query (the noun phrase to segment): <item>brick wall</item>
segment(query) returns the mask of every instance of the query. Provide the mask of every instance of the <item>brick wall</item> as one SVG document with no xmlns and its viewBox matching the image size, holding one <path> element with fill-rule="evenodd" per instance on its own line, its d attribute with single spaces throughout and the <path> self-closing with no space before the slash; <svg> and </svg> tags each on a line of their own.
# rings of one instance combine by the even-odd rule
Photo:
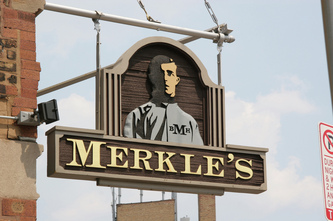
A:
<svg viewBox="0 0 333 221">
<path fill-rule="evenodd" d="M 211 195 L 199 194 L 198 197 L 199 216 L 199 221 L 215 221 L 216 219 L 216 210 L 215 199 L 215 195 Z"/>
<path fill-rule="evenodd" d="M 42 11 L 45 1 L 43 0 L 1 0 L 0 3 L 0 105 L 0 115 L 5 116 L 17 116 L 20 111 L 26 111 L 33 112 L 37 107 L 37 100 L 36 96 L 41 68 L 36 59 L 35 24 L 36 13 Z M 37 127 L 27 126 L 18 126 L 14 120 L 0 119 L 0 221 L 32 221 L 36 220 L 36 201 L 39 196 L 36 191 L 36 160 L 43 150 L 43 147 L 37 143 L 20 141 L 21 137 L 37 138 Z"/>
<path fill-rule="evenodd" d="M 10 199 L 3 199 L 0 203 L 0 210 L 1 212 L 0 217 L 0 221 L 7 221 L 11 220 L 22 221 L 35 221 L 36 219 L 36 201 L 34 200 L 30 200 Z"/>
<path fill-rule="evenodd" d="M 164 201 L 146 202 L 142 203 L 124 204 L 117 204 L 117 221 L 157 221 L 155 220 L 162 221 L 175 221 L 175 200 L 162 200 Z"/>
<path fill-rule="evenodd" d="M 1 14 L 0 43 L 0 115 L 11 116 L 17 116 L 20 111 L 34 111 L 37 107 L 37 101 L 36 96 L 38 87 L 38 83 L 41 69 L 39 64 L 36 60 L 35 24 L 35 13 L 18 10 L 12 7 L 11 1 L 7 0 L 1 2 Z M 15 139 L 19 137 L 28 137 L 37 138 L 37 127 L 27 126 L 17 126 L 14 120 L 0 120 L 0 138 Z"/>
</svg>

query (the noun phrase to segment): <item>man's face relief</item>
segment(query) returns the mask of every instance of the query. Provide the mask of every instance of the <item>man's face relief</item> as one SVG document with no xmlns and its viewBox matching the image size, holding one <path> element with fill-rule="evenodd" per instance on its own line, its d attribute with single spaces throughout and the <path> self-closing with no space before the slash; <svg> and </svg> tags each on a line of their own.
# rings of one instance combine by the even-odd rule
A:
<svg viewBox="0 0 333 221">
<path fill-rule="evenodd" d="M 180 79 L 177 75 L 176 71 L 177 67 L 174 62 L 170 63 L 165 63 L 161 64 L 161 68 L 164 72 L 164 77 L 166 88 L 165 87 L 165 92 L 171 96 L 169 97 L 173 97 L 175 96 L 176 86 L 179 83 Z"/>
</svg>

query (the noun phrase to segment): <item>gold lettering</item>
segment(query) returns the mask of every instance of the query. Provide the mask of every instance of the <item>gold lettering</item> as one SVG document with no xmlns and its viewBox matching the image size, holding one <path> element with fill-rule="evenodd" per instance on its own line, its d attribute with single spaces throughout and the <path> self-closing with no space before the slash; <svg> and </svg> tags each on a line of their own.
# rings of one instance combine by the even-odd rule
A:
<svg viewBox="0 0 333 221">
<path fill-rule="evenodd" d="M 180 154 L 180 155 L 185 157 L 185 170 L 183 171 L 181 171 L 181 173 L 190 174 L 197 175 L 201 175 L 201 165 L 198 166 L 198 168 L 196 172 L 191 172 L 191 157 L 194 157 L 194 155 L 188 154 Z"/>
<path fill-rule="evenodd" d="M 245 162 L 251 166 L 252 168 L 252 160 L 246 161 L 248 160 L 243 159 L 239 159 L 238 161 L 237 159 L 235 166 L 237 170 L 236 173 L 236 180 L 237 178 L 246 179 L 251 179 L 253 175 L 253 172 L 251 168 L 246 166 L 241 165 L 240 162 Z M 238 171 L 248 174 L 250 175 L 247 177 L 243 177 L 245 176 L 240 175 Z"/>
<path fill-rule="evenodd" d="M 67 139 L 67 141 L 69 141 L 73 142 L 73 159 L 71 163 L 68 163 L 65 165 L 70 166 L 76 166 L 80 167 L 85 166 L 86 161 L 91 150 L 92 148 L 92 164 L 90 165 L 86 165 L 86 167 L 99 168 L 107 168 L 105 167 L 100 165 L 100 148 L 102 144 L 107 144 L 104 142 L 91 141 L 89 145 L 88 150 L 86 150 L 83 140 L 73 139 Z M 76 150 L 77 148 L 82 164 L 82 165 L 77 163 L 76 156 Z"/>
<path fill-rule="evenodd" d="M 110 167 L 127 168 L 128 166 L 128 162 L 127 160 L 122 164 L 124 165 L 117 165 L 117 159 L 119 159 L 121 163 L 123 160 L 123 152 L 127 157 L 128 155 L 128 148 L 116 147 L 112 146 L 108 146 L 106 147 L 111 149 L 111 163 L 106 165 L 108 166 L 106 167 Z M 117 150 L 121 150 L 122 151 L 118 154 L 117 155 Z"/>
<path fill-rule="evenodd" d="M 158 154 L 158 168 L 154 170 L 163 172 L 167 170 L 164 169 L 164 162 L 168 167 L 167 173 L 168 172 L 170 172 L 177 173 L 177 172 L 174 168 L 170 160 L 170 158 L 176 154 L 177 153 L 167 152 L 160 151 L 156 151 L 154 152 Z M 168 154 L 168 157 L 163 160 L 163 157 L 165 153 Z"/>
<path fill-rule="evenodd" d="M 148 160 L 151 159 L 152 155 L 152 153 L 150 151 L 141 149 L 129 149 L 132 150 L 134 153 L 134 163 L 133 167 L 130 168 L 133 169 L 138 169 L 142 170 L 143 168 L 140 167 L 140 160 L 142 161 L 146 170 L 152 170 L 151 168 Z M 140 157 L 140 152 L 145 153 L 146 153 L 146 157 Z"/>
<path fill-rule="evenodd" d="M 224 163 L 224 159 L 219 157 L 204 156 L 202 157 L 207 159 L 207 173 L 203 174 L 206 176 L 211 176 L 224 177 L 224 170 L 223 170 L 218 174 L 214 174 L 213 172 L 213 168 L 215 168 L 218 172 L 219 170 L 219 161 L 222 165 L 223 167 Z M 220 160 L 218 161 L 214 164 L 213 165 L 213 160 Z"/>
</svg>

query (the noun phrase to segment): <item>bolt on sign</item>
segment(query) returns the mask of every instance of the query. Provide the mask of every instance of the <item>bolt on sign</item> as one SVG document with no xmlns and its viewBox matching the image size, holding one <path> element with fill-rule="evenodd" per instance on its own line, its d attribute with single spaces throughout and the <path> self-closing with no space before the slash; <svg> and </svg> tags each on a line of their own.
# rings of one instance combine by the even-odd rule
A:
<svg viewBox="0 0 333 221">
<path fill-rule="evenodd" d="M 135 44 L 119 58 L 117 62 L 102 69 L 100 93 L 100 112 L 97 116 L 98 130 L 90 130 L 57 126 L 46 132 L 48 139 L 48 176 L 64 178 L 90 180 L 97 181 L 97 185 L 181 192 L 222 195 L 226 191 L 250 193 L 261 193 L 267 189 L 266 172 L 266 156 L 267 148 L 263 148 L 229 145 L 225 143 L 225 134 L 224 87 L 215 84 L 211 81 L 205 68 L 196 55 L 189 49 L 178 41 L 163 37 L 150 37 L 142 40 Z"/>
<path fill-rule="evenodd" d="M 325 209 L 326 219 L 329 220 L 333 220 L 333 126 L 323 123 L 319 123 L 319 129 L 321 156 L 322 171 L 324 196 L 325 205 Z"/>
</svg>

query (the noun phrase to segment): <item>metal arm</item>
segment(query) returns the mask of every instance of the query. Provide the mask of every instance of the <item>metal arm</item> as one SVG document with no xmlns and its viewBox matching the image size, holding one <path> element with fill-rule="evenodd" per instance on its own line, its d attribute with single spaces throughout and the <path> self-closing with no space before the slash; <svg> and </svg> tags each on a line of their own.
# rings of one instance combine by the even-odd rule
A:
<svg viewBox="0 0 333 221">
<path fill-rule="evenodd" d="M 214 40 L 219 40 L 217 39 L 222 38 L 225 42 L 229 42 L 232 36 L 226 36 L 222 33 L 221 37 L 218 33 L 201 31 L 192 29 L 185 28 L 169 25 L 152 22 L 129 18 L 113 15 L 102 13 L 101 16 L 97 15 L 95 11 L 92 11 L 81 9 L 65 6 L 50 3 L 46 3 L 44 9 L 47 10 L 64 13 L 74 15 L 90 18 L 93 18 L 111 22 L 146 28 L 153 29 L 160 31 L 172 32 L 173 33 L 181 34 Z"/>
</svg>

